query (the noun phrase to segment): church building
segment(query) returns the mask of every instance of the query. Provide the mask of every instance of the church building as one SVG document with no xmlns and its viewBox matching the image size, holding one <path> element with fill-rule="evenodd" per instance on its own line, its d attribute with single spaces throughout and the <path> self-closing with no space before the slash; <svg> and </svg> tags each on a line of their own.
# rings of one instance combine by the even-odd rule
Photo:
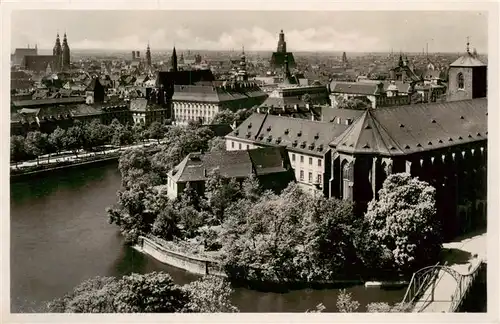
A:
<svg viewBox="0 0 500 324">
<path fill-rule="evenodd" d="M 289 68 L 295 68 L 296 65 L 293 54 L 292 52 L 287 52 L 287 47 L 283 30 L 280 31 L 279 38 L 276 52 L 273 52 L 270 63 L 271 68 L 280 70 L 284 68 L 285 62 L 287 60 Z"/>
</svg>

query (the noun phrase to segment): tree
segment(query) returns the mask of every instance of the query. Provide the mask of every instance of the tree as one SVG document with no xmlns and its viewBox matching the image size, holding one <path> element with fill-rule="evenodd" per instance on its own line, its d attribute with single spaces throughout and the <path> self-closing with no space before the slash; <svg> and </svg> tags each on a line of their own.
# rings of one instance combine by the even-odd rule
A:
<svg viewBox="0 0 500 324">
<path fill-rule="evenodd" d="M 188 294 L 189 298 L 189 302 L 187 303 L 185 311 L 194 312 L 212 313 L 215 312 L 238 312 L 238 308 L 231 304 L 231 298 L 232 290 L 228 282 L 224 279 L 213 276 L 205 276 L 200 279 L 189 284 L 183 287 Z"/>
<path fill-rule="evenodd" d="M 177 226 L 178 219 L 179 217 L 177 211 L 172 207 L 174 206 L 169 205 L 161 210 L 156 218 L 152 228 L 152 234 L 166 240 L 171 240 L 179 234 L 179 230 Z"/>
<path fill-rule="evenodd" d="M 101 146 L 110 141 L 110 132 L 109 127 L 100 123 L 98 120 L 93 120 L 93 121 L 85 125 L 84 130 L 86 141 L 86 145 L 88 149 L 92 149 L 98 146 Z"/>
<path fill-rule="evenodd" d="M 346 99 L 342 97 L 337 97 L 337 108 L 342 109 L 343 109 L 365 110 L 371 108 L 371 103 L 368 99 L 364 98 L 363 99 L 359 98 L 352 98 Z"/>
<path fill-rule="evenodd" d="M 87 280 L 79 285 L 71 292 L 60 298 L 54 300 L 48 304 L 48 311 L 59 313 L 153 313 L 208 312 L 238 312 L 237 308 L 231 304 L 230 297 L 232 291 L 228 282 L 222 279 L 210 276 L 206 276 L 187 285 L 181 286 L 175 284 L 169 274 L 162 272 L 153 272 L 145 274 L 139 274 L 133 273 L 122 278 L 108 277 L 97 277 Z"/>
<path fill-rule="evenodd" d="M 305 93 L 306 94 L 302 95 L 301 100 L 306 104 L 310 104 L 312 103 L 312 99 L 310 95 L 311 94 Z"/>
<path fill-rule="evenodd" d="M 205 185 L 205 195 L 211 210 L 214 216 L 214 220 L 220 224 L 221 224 L 224 218 L 224 213 L 231 203 L 239 198 L 240 198 L 240 188 L 235 179 L 224 179 L 216 169 L 209 176 Z"/>
<path fill-rule="evenodd" d="M 132 275 L 122 277 L 117 283 L 117 288 L 118 292 L 114 297 L 114 304 L 118 313 L 158 313 L 179 312 L 183 310 L 189 301 L 189 296 L 183 289 L 175 284 L 169 274 L 162 272 L 153 272 L 141 275 L 133 273 Z"/>
<path fill-rule="evenodd" d="M 252 175 L 243 181 L 242 186 L 242 192 L 244 197 L 249 200 L 253 202 L 257 201 L 262 193 L 262 189 L 259 182 L 258 178 L 252 173 Z"/>
<path fill-rule="evenodd" d="M 147 137 L 147 133 L 145 129 L 143 124 L 138 123 L 133 125 L 132 128 L 133 135 L 136 142 L 144 142 Z"/>
<path fill-rule="evenodd" d="M 236 118 L 236 114 L 231 111 L 231 110 L 226 109 L 220 111 L 216 113 L 211 122 L 211 124 L 227 124 L 232 125 Z"/>
<path fill-rule="evenodd" d="M 15 162 L 17 167 L 18 162 L 23 160 L 26 157 L 25 139 L 23 136 L 18 135 L 15 135 L 11 136 L 10 148 L 11 160 Z"/>
<path fill-rule="evenodd" d="M 47 150 L 47 136 L 39 131 L 35 131 L 31 132 L 28 132 L 25 142 L 25 148 L 28 153 L 36 157 L 38 165 L 39 161 L 39 156 L 44 154 Z"/>
<path fill-rule="evenodd" d="M 56 299 L 48 303 L 48 311 L 58 313 L 112 313 L 117 311 L 116 306 L 115 308 L 113 297 L 118 293 L 115 277 L 96 277 L 87 280 L 78 285 L 72 292 L 65 295 L 61 298 Z"/>
<path fill-rule="evenodd" d="M 209 152 L 221 152 L 226 151 L 226 143 L 224 138 L 220 137 L 215 137 L 211 139 L 210 139 L 208 143 L 208 148 Z"/>
<path fill-rule="evenodd" d="M 152 122 L 147 131 L 149 138 L 155 139 L 158 141 L 158 145 L 160 143 L 160 139 L 161 139 L 165 136 L 166 132 L 165 127 L 161 124 L 160 123 L 155 121 L 156 122 Z"/>
<path fill-rule="evenodd" d="M 64 148 L 65 147 L 65 143 L 66 131 L 58 126 L 49 136 L 48 141 L 49 139 L 49 142 L 56 151 L 58 153 L 60 153 Z"/>
<path fill-rule="evenodd" d="M 435 189 L 427 183 L 419 180 L 406 173 L 391 174 L 384 182 L 378 194 L 380 199 L 370 201 L 365 217 L 369 228 L 369 234 L 375 244 L 387 249 L 390 253 L 391 260 L 399 270 L 411 271 L 415 268 L 435 262 L 442 247 L 442 241 L 439 224 L 436 219 L 435 196 Z"/>
<path fill-rule="evenodd" d="M 296 184 L 291 184 L 278 195 L 268 191 L 261 193 L 259 188 L 247 183 L 244 187 L 249 186 L 251 190 L 245 190 L 244 198 L 232 203 L 225 211 L 221 232 L 222 255 L 228 276 L 235 279 L 253 279 L 286 282 L 292 280 L 310 281 L 319 280 L 333 280 L 345 274 L 352 278 L 359 269 L 360 263 L 357 257 L 356 242 L 363 224 L 362 220 L 353 216 L 352 207 L 349 203 L 335 199 L 327 199 L 323 197 L 313 197 L 304 191 Z"/>
<path fill-rule="evenodd" d="M 123 125 L 115 118 L 115 120 L 114 118 L 109 126 L 111 135 L 111 144 L 115 146 L 121 146 L 122 144 L 122 139 L 124 135 L 125 130 Z"/>
<path fill-rule="evenodd" d="M 337 298 L 337 303 L 336 301 L 337 308 L 339 312 L 347 313 L 351 313 L 356 311 L 359 307 L 360 306 L 359 302 L 356 301 L 352 299 L 352 297 L 351 293 L 347 293 L 345 289 L 341 289 Z"/>
<path fill-rule="evenodd" d="M 75 124 L 67 129 L 66 132 L 66 136 L 64 141 L 64 145 L 66 149 L 69 149 L 73 151 L 77 158 L 78 156 L 78 150 L 81 149 L 84 144 L 85 140 L 85 136 L 83 128 L 79 122 L 75 122 Z"/>
</svg>

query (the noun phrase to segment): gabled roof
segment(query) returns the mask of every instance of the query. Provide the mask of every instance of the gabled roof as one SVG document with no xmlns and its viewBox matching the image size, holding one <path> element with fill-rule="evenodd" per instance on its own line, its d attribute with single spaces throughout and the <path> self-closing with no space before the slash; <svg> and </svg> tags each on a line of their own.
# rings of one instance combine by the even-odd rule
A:
<svg viewBox="0 0 500 324">
<path fill-rule="evenodd" d="M 267 95 L 257 87 L 249 84 L 248 86 L 230 86 L 222 87 L 224 86 L 201 85 L 175 85 L 172 100 L 177 101 L 183 101 L 206 102 L 214 103 L 235 101 L 248 99 L 249 98 L 260 98 L 263 100 Z"/>
<path fill-rule="evenodd" d="M 34 107 L 52 105 L 64 105 L 69 104 L 84 103 L 85 99 L 81 97 L 65 97 L 61 98 L 49 99 L 25 100 L 17 101 L 13 101 L 13 105 L 17 107 Z"/>
<path fill-rule="evenodd" d="M 402 154 L 403 152 L 380 123 L 374 118 L 372 109 L 367 109 L 343 134 L 335 139 L 331 144 L 332 146 L 336 147 L 338 152 L 353 153 L 370 153 L 375 152 L 388 155 L 394 150 L 398 153 Z"/>
<path fill-rule="evenodd" d="M 292 151 L 301 152 L 312 155 L 322 156 L 329 150 L 328 144 L 343 132 L 349 126 L 336 124 L 293 118 L 264 114 L 254 113 L 232 132 L 225 137 L 228 138 L 234 138 L 264 146 L 282 146 Z"/>
<path fill-rule="evenodd" d="M 404 155 L 447 147 L 487 139 L 487 98 L 439 103 L 419 104 L 369 110 L 348 129 L 330 144 L 340 152 L 363 154 L 368 153 L 392 156 L 397 155 Z"/>
<path fill-rule="evenodd" d="M 210 173 L 217 170 L 222 177 L 229 178 L 246 178 L 253 174 L 259 175 L 283 172 L 287 171 L 283 164 L 283 159 L 287 158 L 280 148 L 272 147 L 249 150 L 210 152 L 204 154 L 198 153 L 189 153 L 169 174 L 173 181 L 178 182 L 205 181 Z"/>
<path fill-rule="evenodd" d="M 449 65 L 451 66 L 449 67 L 472 67 L 483 66 L 487 66 L 486 64 L 481 61 L 476 57 L 469 52 L 467 52 Z"/>
<path fill-rule="evenodd" d="M 370 83 L 354 82 L 344 82 L 332 81 L 331 86 L 331 92 L 334 93 L 360 94 L 365 95 L 375 95 L 379 94 L 379 88 L 377 84 Z"/>
</svg>

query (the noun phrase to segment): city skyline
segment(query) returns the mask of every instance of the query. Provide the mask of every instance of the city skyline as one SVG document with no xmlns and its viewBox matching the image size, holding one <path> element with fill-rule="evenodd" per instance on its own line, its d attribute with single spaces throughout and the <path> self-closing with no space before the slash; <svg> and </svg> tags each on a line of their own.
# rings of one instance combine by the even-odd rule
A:
<svg viewBox="0 0 500 324">
<path fill-rule="evenodd" d="M 472 47 L 481 53 L 487 53 L 488 43 L 488 30 L 487 12 L 417 11 L 331 11 L 325 12 L 269 11 L 95 11 L 26 10 L 12 12 L 11 53 L 15 48 L 36 45 L 42 50 L 52 49 L 57 31 L 61 35 L 67 33 L 70 46 L 73 50 L 109 50 L 124 51 L 134 49 L 144 51 L 149 43 L 153 52 L 171 49 L 174 45 L 178 48 L 196 50 L 240 50 L 243 45 L 247 51 L 275 51 L 279 30 L 284 29 L 289 50 L 299 52 L 391 52 L 421 53 L 428 46 L 429 52 L 464 52 L 468 36 Z M 106 30 L 110 24 L 115 27 Z"/>
</svg>

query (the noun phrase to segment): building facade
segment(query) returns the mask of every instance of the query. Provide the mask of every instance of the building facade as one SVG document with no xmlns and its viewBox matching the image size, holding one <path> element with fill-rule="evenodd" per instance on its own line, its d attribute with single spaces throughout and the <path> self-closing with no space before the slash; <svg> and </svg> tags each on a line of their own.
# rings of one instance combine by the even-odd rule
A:
<svg viewBox="0 0 500 324">
<path fill-rule="evenodd" d="M 226 136 L 226 147 L 228 151 L 253 149 L 260 147 L 284 147 L 288 153 L 291 164 L 297 181 L 303 188 L 312 193 L 321 192 L 328 196 L 328 180 L 330 176 L 330 149 L 328 144 L 346 129 L 348 125 L 329 123 L 264 114 L 254 113 L 232 132 Z"/>
<path fill-rule="evenodd" d="M 206 180 L 213 172 L 217 172 L 224 178 L 236 179 L 240 183 L 253 175 L 259 180 L 259 183 L 264 190 L 270 190 L 279 191 L 285 188 L 294 178 L 286 152 L 282 149 L 278 147 L 269 147 L 244 151 L 227 151 L 203 153 L 191 153 L 180 163 L 169 172 L 167 176 L 167 193 L 170 199 L 176 199 L 185 189 L 188 184 L 202 196 L 204 193 Z"/>
<path fill-rule="evenodd" d="M 448 73 L 448 83 L 447 100 L 450 101 L 470 99 L 485 97 L 487 94 L 487 66 L 476 57 L 469 52 L 469 43 L 467 43 L 467 50 L 465 54 L 452 63 L 450 65 Z"/>
</svg>

